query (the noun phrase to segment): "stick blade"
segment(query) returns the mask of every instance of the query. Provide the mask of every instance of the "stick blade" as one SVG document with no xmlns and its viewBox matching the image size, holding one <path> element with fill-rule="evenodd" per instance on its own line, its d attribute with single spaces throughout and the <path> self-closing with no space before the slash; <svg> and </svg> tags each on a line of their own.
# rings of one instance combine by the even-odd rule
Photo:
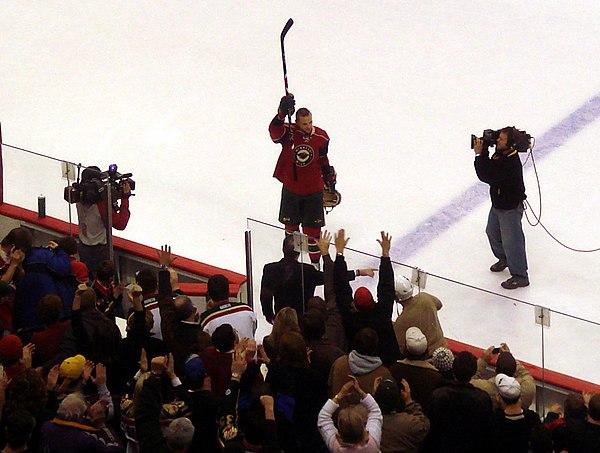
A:
<svg viewBox="0 0 600 453">
<path fill-rule="evenodd" d="M 291 18 L 290 18 L 285 25 L 281 33 L 281 38 L 282 42 L 283 40 L 285 37 L 285 36 L 294 23 L 293 19 Z"/>
</svg>

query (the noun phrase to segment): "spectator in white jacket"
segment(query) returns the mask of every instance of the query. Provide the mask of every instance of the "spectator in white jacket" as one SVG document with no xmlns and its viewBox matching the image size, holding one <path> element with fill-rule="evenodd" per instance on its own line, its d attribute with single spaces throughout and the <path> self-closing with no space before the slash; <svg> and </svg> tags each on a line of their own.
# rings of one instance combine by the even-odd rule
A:
<svg viewBox="0 0 600 453">
<path fill-rule="evenodd" d="M 349 376 L 352 380 L 348 381 L 333 398 L 328 400 L 320 411 L 318 421 L 319 430 L 330 452 L 379 452 L 382 430 L 383 417 L 380 409 L 373 396 L 363 391 L 355 377 Z M 355 392 L 360 398 L 360 404 L 342 409 L 338 416 L 338 428 L 335 427 L 332 416 L 339 407 L 341 400 Z M 365 418 L 365 408 L 367 413 Z"/>
</svg>

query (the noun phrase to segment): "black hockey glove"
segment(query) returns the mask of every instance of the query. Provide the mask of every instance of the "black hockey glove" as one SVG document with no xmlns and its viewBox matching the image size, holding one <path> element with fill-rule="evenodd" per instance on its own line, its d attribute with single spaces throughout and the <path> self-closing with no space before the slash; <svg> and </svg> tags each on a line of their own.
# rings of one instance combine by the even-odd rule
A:
<svg viewBox="0 0 600 453">
<path fill-rule="evenodd" d="M 279 115 L 292 115 L 295 111 L 295 100 L 293 95 L 290 94 L 282 97 L 279 106 Z"/>
</svg>

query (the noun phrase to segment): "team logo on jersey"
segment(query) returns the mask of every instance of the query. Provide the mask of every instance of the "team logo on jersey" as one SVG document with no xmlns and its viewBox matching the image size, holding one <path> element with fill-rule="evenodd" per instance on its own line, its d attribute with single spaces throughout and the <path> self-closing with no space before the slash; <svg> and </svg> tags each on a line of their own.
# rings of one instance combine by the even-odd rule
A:
<svg viewBox="0 0 600 453">
<path fill-rule="evenodd" d="M 297 166 L 302 167 L 307 166 L 313 160 L 314 154 L 314 150 L 308 145 L 302 145 L 296 146 L 295 150 L 295 162 Z"/>
</svg>

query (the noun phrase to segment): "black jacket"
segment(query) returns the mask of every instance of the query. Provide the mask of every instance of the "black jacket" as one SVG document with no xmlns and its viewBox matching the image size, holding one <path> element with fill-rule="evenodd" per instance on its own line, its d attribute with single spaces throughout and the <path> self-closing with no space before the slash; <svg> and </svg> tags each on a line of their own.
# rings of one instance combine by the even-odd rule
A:
<svg viewBox="0 0 600 453">
<path fill-rule="evenodd" d="M 438 388 L 431 395 L 429 410 L 427 412 L 431 427 L 424 451 L 428 453 L 477 453 L 489 451 L 492 438 L 492 403 L 488 394 L 469 383 L 454 382 L 450 385 Z"/>
<path fill-rule="evenodd" d="M 347 277 L 347 265 L 343 256 L 338 255 L 334 264 L 334 281 L 336 296 L 336 302 L 342 316 L 342 320 L 346 334 L 351 344 L 356 332 L 365 327 L 370 327 L 378 333 L 379 339 L 378 355 L 386 366 L 396 361 L 400 356 L 400 351 L 393 328 L 392 317 L 395 296 L 394 275 L 390 257 L 381 257 L 377 290 L 377 302 L 372 310 L 353 312 L 351 306 L 353 299 L 353 293 Z"/>
<path fill-rule="evenodd" d="M 474 164 L 477 175 L 480 180 L 490 185 L 490 194 L 493 208 L 507 210 L 516 208 L 526 198 L 521 161 L 516 150 L 507 155 L 497 152 L 490 158 L 488 150 L 484 150 L 481 154 L 476 156 Z"/>
<path fill-rule="evenodd" d="M 294 308 L 300 318 L 304 312 L 308 299 L 314 296 L 316 286 L 323 285 L 325 280 L 324 273 L 315 269 L 312 265 L 298 262 L 295 258 L 283 257 L 280 261 L 266 264 L 263 269 L 260 298 L 263 312 L 266 319 L 270 321 L 274 319 L 275 314 L 283 308 L 288 306 Z M 353 280 L 355 276 L 352 270 L 347 277 Z M 273 311 L 273 298 L 275 307 Z"/>
</svg>

